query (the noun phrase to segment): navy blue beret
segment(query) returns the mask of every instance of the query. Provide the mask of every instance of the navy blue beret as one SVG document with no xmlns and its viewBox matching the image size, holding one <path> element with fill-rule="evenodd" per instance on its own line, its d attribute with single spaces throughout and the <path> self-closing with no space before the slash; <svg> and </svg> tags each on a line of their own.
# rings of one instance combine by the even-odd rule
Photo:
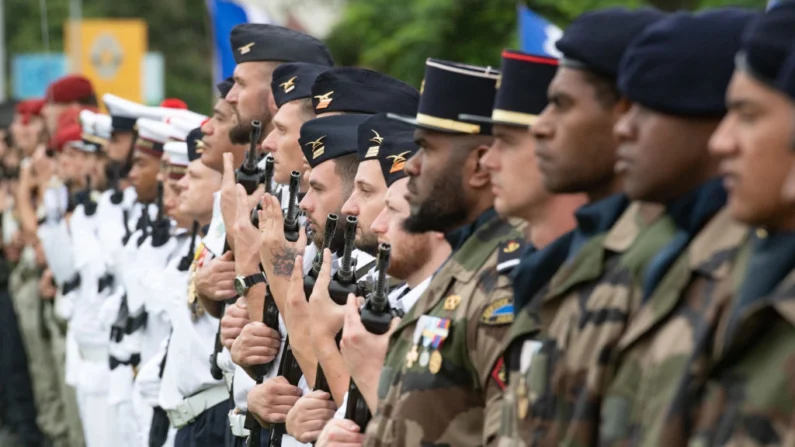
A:
<svg viewBox="0 0 795 447">
<path fill-rule="evenodd" d="M 619 7 L 614 7 L 584 13 L 576 18 L 565 30 L 563 36 L 557 41 L 556 46 L 564 55 L 561 65 L 576 68 L 581 68 L 609 78 L 616 78 L 620 61 L 628 45 L 648 26 L 666 16 L 666 14 L 656 9 L 647 7 L 631 10 Z"/>
<path fill-rule="evenodd" d="M 234 85 L 234 78 L 230 77 L 218 83 L 216 87 L 219 93 L 219 97 L 222 99 L 225 99 L 227 95 Z"/>
<path fill-rule="evenodd" d="M 359 126 L 358 133 L 358 152 L 359 160 L 363 161 L 377 158 L 383 141 L 390 136 L 398 132 L 407 131 L 413 131 L 414 127 L 406 123 L 388 118 L 386 113 L 382 113 L 371 116 Z"/>
<path fill-rule="evenodd" d="M 318 75 L 312 88 L 313 105 L 317 114 L 332 112 L 363 113 L 369 114 L 386 113 L 415 114 L 419 103 L 419 92 L 413 87 L 399 80 L 378 72 L 356 67 L 337 67 L 328 70 Z"/>
<path fill-rule="evenodd" d="M 795 2 L 785 2 L 777 5 L 753 20 L 747 27 L 743 35 L 741 51 L 737 59 L 737 68 L 745 71 L 764 83 L 773 86 L 790 48 L 795 39 Z"/>
<path fill-rule="evenodd" d="M 200 126 L 190 131 L 186 137 L 186 141 L 188 153 L 188 157 L 189 161 L 193 161 L 200 158 L 203 151 L 203 144 L 202 142 L 203 134 Z"/>
<path fill-rule="evenodd" d="M 358 128 L 370 115 L 352 114 L 350 115 L 337 115 L 312 119 L 303 124 L 300 131 L 299 144 L 308 163 L 313 168 L 324 162 L 341 156 L 357 153 Z"/>
<path fill-rule="evenodd" d="M 777 88 L 789 95 L 792 101 L 795 103 L 795 44 L 790 49 L 789 55 L 782 70 L 780 70 L 779 77 L 777 84 Z"/>
<path fill-rule="evenodd" d="M 757 14 L 749 11 L 736 8 L 721 8 L 694 14 L 684 12 L 676 13 L 650 26 L 630 45 L 621 61 L 618 79 L 618 88 L 630 100 L 652 109 L 668 114 L 690 116 L 721 116 L 725 114 L 725 92 L 734 70 L 735 55 L 739 49 L 743 30 Z"/>
<path fill-rule="evenodd" d="M 277 107 L 294 100 L 311 97 L 312 93 L 312 87 L 318 75 L 329 69 L 328 66 L 299 62 L 282 64 L 275 69 L 272 78 L 271 87 Z"/>
<path fill-rule="evenodd" d="M 247 23 L 238 25 L 233 28 L 230 34 L 231 47 L 237 64 L 260 61 L 295 62 L 307 62 L 322 65 L 332 66 L 334 62 L 329 50 L 320 40 L 301 32 L 276 25 Z"/>
<path fill-rule="evenodd" d="M 414 131 L 402 131 L 390 135 L 384 139 L 378 158 L 380 163 L 383 176 L 388 187 L 398 180 L 406 177 L 405 169 L 405 164 L 419 149 L 414 140 Z"/>
</svg>

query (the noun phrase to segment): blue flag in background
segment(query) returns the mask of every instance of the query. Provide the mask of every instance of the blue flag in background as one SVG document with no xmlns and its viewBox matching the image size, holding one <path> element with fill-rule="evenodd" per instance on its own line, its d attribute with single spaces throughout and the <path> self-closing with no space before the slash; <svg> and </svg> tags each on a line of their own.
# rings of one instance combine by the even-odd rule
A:
<svg viewBox="0 0 795 447">
<path fill-rule="evenodd" d="M 558 58 L 562 56 L 555 47 L 555 43 L 562 35 L 562 30 L 539 15 L 529 9 L 524 5 L 519 5 L 518 10 L 518 22 L 520 41 L 520 47 L 523 52 L 539 55 L 544 55 Z"/>
<path fill-rule="evenodd" d="M 208 10 L 213 29 L 214 53 L 214 79 L 218 82 L 232 75 L 236 66 L 229 38 L 232 28 L 241 23 L 270 23 L 271 21 L 265 12 L 250 4 L 245 0 L 207 0 Z"/>
</svg>

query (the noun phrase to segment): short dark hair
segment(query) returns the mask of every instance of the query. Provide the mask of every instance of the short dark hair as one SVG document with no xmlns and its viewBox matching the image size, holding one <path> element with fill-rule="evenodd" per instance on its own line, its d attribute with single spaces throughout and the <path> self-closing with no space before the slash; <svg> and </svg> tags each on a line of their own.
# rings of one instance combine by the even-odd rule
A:
<svg viewBox="0 0 795 447">
<path fill-rule="evenodd" d="M 354 183 L 359 161 L 357 152 L 332 159 L 335 163 L 334 171 L 342 179 L 345 198 L 349 197 L 353 190 Z"/>
<path fill-rule="evenodd" d="M 302 98 L 295 101 L 299 104 L 301 118 L 305 121 L 308 121 L 315 118 L 316 116 L 315 112 L 311 98 Z"/>
<path fill-rule="evenodd" d="M 78 99 L 78 104 L 86 106 L 98 107 L 98 102 L 95 94 L 91 94 L 79 100 Z"/>
<path fill-rule="evenodd" d="M 583 71 L 584 77 L 587 83 L 591 85 L 594 89 L 596 100 L 606 109 L 611 108 L 619 102 L 622 96 L 616 85 L 616 79 L 588 71 Z"/>
</svg>

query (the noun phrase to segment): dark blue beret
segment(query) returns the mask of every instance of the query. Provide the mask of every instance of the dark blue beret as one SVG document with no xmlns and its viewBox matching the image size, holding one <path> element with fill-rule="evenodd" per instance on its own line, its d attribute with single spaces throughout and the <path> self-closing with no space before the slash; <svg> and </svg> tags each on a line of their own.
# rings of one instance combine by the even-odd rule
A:
<svg viewBox="0 0 795 447">
<path fill-rule="evenodd" d="M 419 101 L 419 92 L 413 87 L 399 80 L 378 72 L 356 67 L 336 67 L 328 70 L 318 75 L 312 88 L 313 105 L 317 114 L 332 112 L 363 113 L 369 114 L 382 113 L 391 113 L 412 114 L 416 113 Z"/>
<path fill-rule="evenodd" d="M 312 169 L 323 162 L 345 155 L 357 153 L 358 126 L 370 116 L 359 114 L 339 115 L 317 118 L 305 122 L 301 127 L 299 140 L 304 156 Z"/>
<path fill-rule="evenodd" d="M 646 29 L 628 48 L 621 62 L 618 79 L 618 87 L 629 100 L 658 111 L 673 115 L 718 117 L 725 114 L 725 92 L 734 70 L 734 58 L 740 47 L 743 30 L 757 14 L 737 8 L 721 8 L 694 14 L 682 12 L 671 15 Z"/>
<path fill-rule="evenodd" d="M 202 142 L 203 134 L 200 126 L 198 128 L 191 130 L 186 137 L 186 141 L 188 153 L 188 157 L 189 161 L 193 161 L 199 159 L 203 151 L 203 144 Z"/>
<path fill-rule="evenodd" d="M 406 161 L 412 157 L 419 149 L 414 140 L 414 131 L 403 131 L 392 134 L 385 138 L 381 146 L 378 157 L 383 175 L 388 188 L 397 180 L 407 177 L 404 170 Z"/>
<path fill-rule="evenodd" d="M 320 40 L 301 32 L 276 25 L 247 23 L 238 25 L 233 28 L 230 35 L 231 46 L 237 64 L 260 61 L 295 62 L 307 62 L 322 65 L 332 66 L 334 62 L 329 50 Z"/>
<path fill-rule="evenodd" d="M 740 53 L 737 58 L 737 68 L 745 71 L 764 83 L 774 86 L 790 47 L 795 40 L 795 2 L 785 2 L 776 5 L 766 12 L 755 18 L 747 27 L 744 33 Z"/>
<path fill-rule="evenodd" d="M 383 113 L 371 116 L 359 126 L 358 133 L 358 154 L 360 162 L 370 159 L 375 159 L 378 157 L 380 148 L 383 141 L 390 136 L 398 132 L 413 131 L 414 129 L 411 125 L 395 120 L 387 118 L 387 114 Z"/>
<path fill-rule="evenodd" d="M 556 46 L 564 57 L 560 64 L 565 66 L 584 69 L 597 74 L 611 78 L 617 78 L 619 63 L 627 47 L 644 29 L 667 15 L 656 9 L 647 7 L 631 10 L 619 7 L 614 7 L 584 13 L 576 18 L 565 30 L 563 36 L 557 41 Z"/>
<path fill-rule="evenodd" d="M 425 72 L 419 108 L 415 115 L 389 113 L 390 118 L 406 122 L 420 128 L 438 132 L 461 134 L 473 134 L 489 135 L 491 131 L 491 124 L 477 124 L 461 121 L 459 115 L 491 116 L 496 90 L 496 83 L 500 73 L 496 69 L 440 60 L 431 58 L 426 61 Z"/>
<path fill-rule="evenodd" d="M 318 75 L 329 69 L 328 66 L 299 62 L 282 64 L 275 69 L 272 78 L 271 87 L 277 107 L 294 100 L 311 97 L 312 93 L 312 87 Z"/>
<path fill-rule="evenodd" d="M 790 49 L 788 58 L 787 59 L 782 70 L 780 70 L 779 77 L 777 84 L 777 88 L 789 95 L 792 101 L 795 103 L 795 44 Z"/>
<path fill-rule="evenodd" d="M 219 93 L 219 97 L 222 99 L 225 99 L 227 95 L 234 85 L 234 78 L 230 77 L 218 83 L 216 87 Z"/>
</svg>

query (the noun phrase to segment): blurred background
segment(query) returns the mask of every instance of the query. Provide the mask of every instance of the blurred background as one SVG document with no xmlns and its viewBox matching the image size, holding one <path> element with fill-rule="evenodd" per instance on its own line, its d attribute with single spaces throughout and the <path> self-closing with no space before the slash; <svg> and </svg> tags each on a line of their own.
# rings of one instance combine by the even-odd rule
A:
<svg viewBox="0 0 795 447">
<path fill-rule="evenodd" d="M 165 97 L 177 97 L 186 101 L 191 109 L 207 113 L 210 109 L 215 81 L 231 74 L 234 64 L 228 42 L 229 30 L 236 24 L 246 22 L 273 23 L 301 30 L 325 40 L 339 65 L 357 65 L 381 71 L 419 86 L 426 57 L 433 57 L 485 65 L 499 65 L 501 48 L 520 48 L 530 52 L 555 54 L 554 43 L 567 23 L 582 12 L 606 6 L 621 5 L 632 7 L 650 5 L 668 11 L 731 5 L 754 8 L 765 8 L 767 0 L 320 0 L 319 0 L 0 0 L 0 34 L 1 102 L 42 96 L 49 82 L 69 72 L 80 72 L 90 77 L 101 94 L 110 91 L 132 100 L 154 105 Z"/>
</svg>

